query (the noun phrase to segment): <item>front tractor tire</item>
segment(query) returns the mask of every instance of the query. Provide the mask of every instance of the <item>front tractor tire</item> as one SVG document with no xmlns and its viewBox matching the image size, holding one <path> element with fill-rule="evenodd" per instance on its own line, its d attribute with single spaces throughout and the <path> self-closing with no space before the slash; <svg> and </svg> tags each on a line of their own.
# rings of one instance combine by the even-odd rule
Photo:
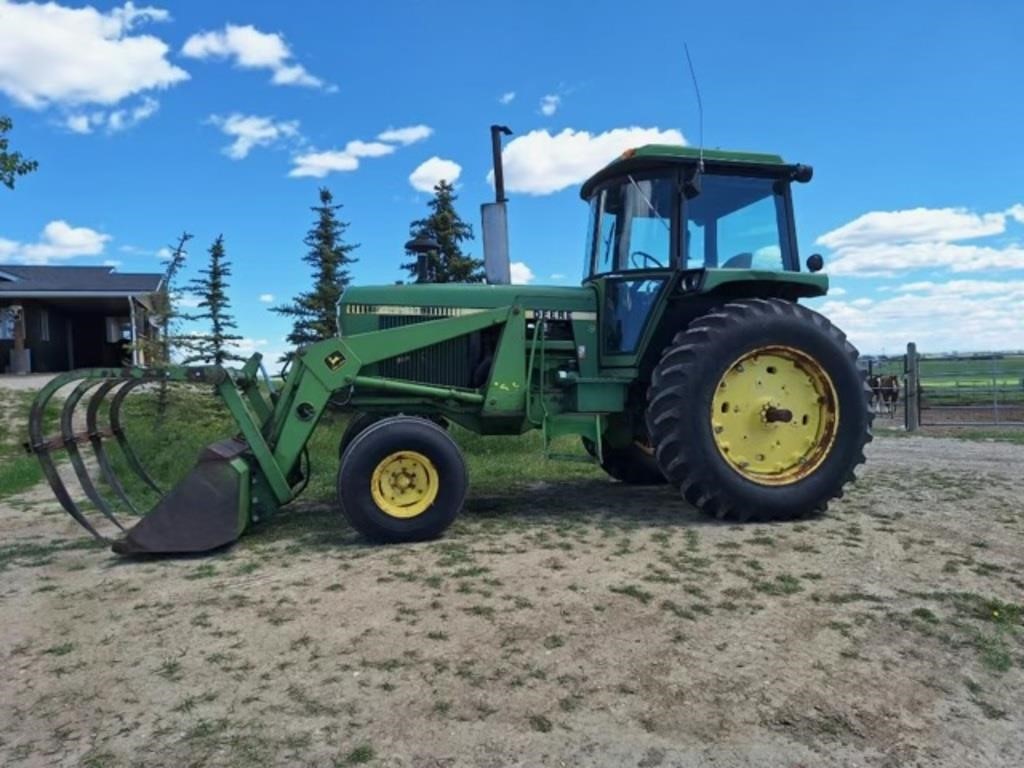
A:
<svg viewBox="0 0 1024 768">
<path fill-rule="evenodd" d="M 858 354 L 845 335 L 820 314 L 782 299 L 751 299 L 728 303 L 695 320 L 667 346 L 652 376 L 646 418 L 657 461 L 669 482 L 679 489 L 685 499 L 703 513 L 730 520 L 785 520 L 823 512 L 831 499 L 841 497 L 844 485 L 854 479 L 854 468 L 865 460 L 864 447 L 872 438 L 868 387 L 856 364 Z"/>
<path fill-rule="evenodd" d="M 338 455 L 340 459 L 355 437 L 371 425 L 396 414 L 392 414 L 373 412 L 358 412 L 350 417 L 339 443 Z M 447 431 L 448 421 L 442 416 L 438 415 L 423 416 Z"/>
<path fill-rule="evenodd" d="M 434 422 L 420 417 L 394 416 L 379 420 L 367 426 L 352 439 L 342 456 L 337 483 L 337 490 L 341 511 L 352 526 L 365 537 L 376 542 L 395 543 L 419 541 L 437 538 L 448 528 L 463 505 L 468 487 L 468 473 L 461 451 L 449 434 Z"/>
</svg>

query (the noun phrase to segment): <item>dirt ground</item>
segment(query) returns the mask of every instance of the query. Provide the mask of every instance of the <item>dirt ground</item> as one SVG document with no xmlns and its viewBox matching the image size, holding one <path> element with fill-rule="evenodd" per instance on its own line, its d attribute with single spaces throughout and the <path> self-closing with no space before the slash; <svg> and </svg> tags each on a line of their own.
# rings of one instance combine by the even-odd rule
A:
<svg viewBox="0 0 1024 768">
<path fill-rule="evenodd" d="M 459 766 L 787 766 L 1024 766 L 1024 576 L 1024 445 L 891 436 L 874 441 L 860 482 L 822 519 L 770 525 L 729 526 L 701 519 L 665 488 L 633 489 L 598 480 L 535 488 L 508 496 L 475 496 L 445 540 L 413 546 L 365 547 L 330 508 L 301 507 L 263 526 L 229 551 L 207 558 L 126 562 L 93 545 L 42 490 L 2 501 L 0 559 L 0 763 L 6 766 L 367 765 L 436 768 Z"/>
</svg>

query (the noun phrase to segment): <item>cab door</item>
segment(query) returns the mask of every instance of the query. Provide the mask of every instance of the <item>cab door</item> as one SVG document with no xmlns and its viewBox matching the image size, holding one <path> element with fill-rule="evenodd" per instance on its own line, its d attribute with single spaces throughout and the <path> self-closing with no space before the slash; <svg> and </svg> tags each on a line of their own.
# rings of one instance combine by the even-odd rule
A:
<svg viewBox="0 0 1024 768">
<path fill-rule="evenodd" d="M 593 247 L 591 278 L 597 286 L 599 297 L 601 364 L 608 367 L 634 366 L 645 344 L 653 319 L 661 313 L 658 309 L 678 258 L 679 250 L 676 235 L 680 218 L 677 174 L 661 172 L 656 175 L 635 175 L 609 183 L 595 195 L 592 206 Z"/>
</svg>

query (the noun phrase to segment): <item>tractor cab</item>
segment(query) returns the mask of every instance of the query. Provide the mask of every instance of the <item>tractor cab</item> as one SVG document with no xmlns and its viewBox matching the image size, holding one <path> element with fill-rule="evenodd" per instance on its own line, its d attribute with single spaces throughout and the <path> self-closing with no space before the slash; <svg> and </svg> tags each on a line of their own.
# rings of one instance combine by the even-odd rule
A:
<svg viewBox="0 0 1024 768">
<path fill-rule="evenodd" d="M 705 151 L 684 147 L 651 145 L 628 151 L 592 177 L 582 186 L 581 195 L 591 206 L 585 252 L 584 282 L 596 285 L 602 300 L 602 351 L 605 356 L 626 360 L 640 348 L 653 311 L 670 292 L 698 287 L 712 271 L 714 280 L 761 283 L 791 280 L 799 269 L 789 182 L 810 180 L 812 170 L 807 166 L 786 164 L 778 155 Z"/>
</svg>

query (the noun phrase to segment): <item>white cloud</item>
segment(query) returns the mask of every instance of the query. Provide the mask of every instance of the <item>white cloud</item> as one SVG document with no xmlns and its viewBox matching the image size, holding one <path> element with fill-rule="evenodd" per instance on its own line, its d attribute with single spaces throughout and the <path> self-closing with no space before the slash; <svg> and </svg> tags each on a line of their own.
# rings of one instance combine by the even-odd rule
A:
<svg viewBox="0 0 1024 768">
<path fill-rule="evenodd" d="M 130 244 L 124 244 L 118 247 L 118 251 L 125 254 L 133 256 L 150 255 L 152 251 Z"/>
<path fill-rule="evenodd" d="M 561 96 L 554 94 L 549 94 L 542 97 L 539 108 L 541 113 L 546 116 L 553 116 L 561 104 Z"/>
<path fill-rule="evenodd" d="M 259 301 L 263 303 L 271 303 L 275 300 L 274 294 L 270 293 L 264 293 L 259 295 Z"/>
<path fill-rule="evenodd" d="M 308 177 L 322 178 L 333 172 L 348 172 L 358 169 L 361 158 L 376 158 L 395 152 L 395 146 L 378 142 L 365 142 L 358 140 L 348 141 L 344 149 L 305 153 L 294 158 L 294 166 L 288 175 L 294 178 Z"/>
<path fill-rule="evenodd" d="M 908 283 L 895 287 L 894 291 L 912 293 L 920 293 L 932 296 L 973 297 L 980 296 L 997 295 L 1009 292 L 1016 293 L 1024 290 L 1024 280 L 1008 281 L 978 280 L 951 280 L 946 282 L 924 281 Z"/>
<path fill-rule="evenodd" d="M 115 269 L 121 266 L 123 262 L 119 260 L 111 259 L 107 259 L 102 262 L 103 266 L 110 267 Z"/>
<path fill-rule="evenodd" d="M 510 280 L 512 284 L 526 284 L 530 283 L 535 279 L 535 275 L 531 268 L 524 262 L 511 262 L 510 267 Z"/>
<path fill-rule="evenodd" d="M 439 182 L 443 180 L 454 185 L 460 176 L 462 168 L 459 164 L 453 161 L 433 156 L 418 166 L 409 176 L 410 184 L 418 191 L 430 193 Z"/>
<path fill-rule="evenodd" d="M 685 144 L 685 139 L 678 130 L 671 129 L 663 131 L 657 128 L 628 127 L 615 129 L 597 134 L 567 128 L 554 135 L 546 130 L 535 130 L 514 139 L 505 146 L 503 153 L 506 187 L 507 191 L 538 195 L 546 195 L 580 183 L 627 149 L 648 143 L 669 144 Z M 493 173 L 489 173 L 488 180 L 493 180 Z"/>
<path fill-rule="evenodd" d="M 237 67 L 248 69 L 267 69 L 273 72 L 271 82 L 276 85 L 293 85 L 311 87 L 324 87 L 325 83 L 319 78 L 311 74 L 301 65 L 291 61 L 293 54 L 282 36 L 275 33 L 265 33 L 250 25 L 241 26 L 228 24 L 220 31 L 211 31 L 194 34 L 187 39 L 181 51 L 184 56 L 201 60 L 212 58 L 232 60 Z"/>
<path fill-rule="evenodd" d="M 856 247 L 839 250 L 831 261 L 827 261 L 826 270 L 831 275 L 847 275 L 865 277 L 891 276 L 900 272 L 919 269 L 947 269 L 955 273 L 973 272 L 997 269 L 1024 269 L 1024 247 L 1010 245 L 1003 247 L 938 243 L 881 244 L 863 247 Z"/>
<path fill-rule="evenodd" d="M 154 255 L 159 259 L 164 260 L 170 259 L 172 255 L 172 252 L 170 248 L 166 246 L 160 248 L 156 251 Z"/>
<path fill-rule="evenodd" d="M 172 298 L 175 304 L 178 308 L 189 309 L 194 309 L 199 307 L 200 303 L 203 299 L 202 295 L 180 292 L 174 294 Z"/>
<path fill-rule="evenodd" d="M 870 246 L 882 243 L 947 242 L 982 237 L 1002 233 L 1005 229 L 1006 212 L 977 214 L 962 208 L 949 208 L 937 209 L 917 208 L 908 210 L 870 212 L 818 238 L 815 243 L 836 250 L 845 248 Z"/>
<path fill-rule="evenodd" d="M 837 297 L 842 296 L 847 294 L 846 288 L 838 287 L 830 287 L 828 293 L 828 297 Z"/>
<path fill-rule="evenodd" d="M 919 282 L 898 286 L 899 295 L 864 303 L 863 299 L 849 301 L 823 300 L 819 310 L 847 333 L 853 343 L 864 352 L 896 352 L 913 340 L 923 352 L 1024 349 L 1024 312 L 1019 311 L 1024 302 L 1024 280 L 998 281 L 959 280 L 948 282 Z"/>
<path fill-rule="evenodd" d="M 154 115 L 159 110 L 159 103 L 155 98 L 145 97 L 140 104 L 130 110 L 116 110 L 109 115 L 107 121 L 108 130 L 113 132 L 123 130 L 132 127 Z"/>
<path fill-rule="evenodd" d="M 391 154 L 395 151 L 395 146 L 379 142 L 366 142 L 359 140 L 354 140 L 347 143 L 344 152 L 356 158 L 371 158 L 385 156 Z"/>
<path fill-rule="evenodd" d="M 69 114 L 65 120 L 65 126 L 74 133 L 85 134 L 91 133 L 95 129 L 103 128 L 108 134 L 123 131 L 133 127 L 152 116 L 159 110 L 159 103 L 156 99 L 145 95 L 138 104 L 131 108 L 123 108 L 110 111 L 98 110 Z"/>
<path fill-rule="evenodd" d="M 978 214 L 963 208 L 917 209 L 870 212 L 818 238 L 815 243 L 833 249 L 835 253 L 828 265 L 828 272 L 835 275 L 882 276 L 915 269 L 946 269 L 955 272 L 1024 268 L 1024 247 L 1017 245 L 980 245 L 957 242 L 1002 234 L 1006 231 L 1008 218 L 1024 223 L 1024 205 L 1017 204 L 1005 211 Z"/>
<path fill-rule="evenodd" d="M 298 121 L 276 121 L 270 117 L 234 113 L 226 117 L 211 115 L 207 121 L 219 127 L 224 134 L 235 140 L 223 149 L 224 154 L 233 159 L 244 159 L 254 147 L 268 147 L 286 138 L 295 138 L 299 136 Z"/>
<path fill-rule="evenodd" d="M 554 280 L 563 280 L 567 279 L 567 275 L 560 273 L 552 273 L 549 277 L 549 279 Z"/>
<path fill-rule="evenodd" d="M 268 343 L 268 339 L 244 337 L 229 344 L 227 348 L 234 354 L 244 357 L 249 357 L 255 352 L 264 350 Z"/>
<path fill-rule="evenodd" d="M 112 237 L 86 227 L 73 227 L 63 220 L 53 220 L 45 226 L 38 241 L 34 243 L 24 243 L 0 238 L 0 259 L 25 264 L 45 264 L 55 261 L 65 260 L 78 256 L 94 256 L 103 253 L 106 244 Z"/>
<path fill-rule="evenodd" d="M 92 128 L 90 117 L 85 114 L 69 115 L 66 120 L 66 127 L 74 133 L 87 134 L 91 132 Z"/>
<path fill-rule="evenodd" d="M 507 105 L 511 103 L 516 97 L 516 91 L 509 91 L 502 94 L 498 99 L 499 103 L 503 105 Z"/>
<path fill-rule="evenodd" d="M 379 141 L 386 142 L 397 143 L 406 146 L 424 140 L 433 134 L 433 129 L 427 125 L 421 124 L 399 128 L 390 128 L 376 136 Z"/>
<path fill-rule="evenodd" d="M 166 59 L 169 47 L 154 35 L 131 35 L 133 28 L 142 23 L 167 21 L 170 17 L 167 11 L 151 7 L 136 7 L 130 2 L 104 13 L 92 7 L 71 8 L 52 3 L 16 3 L 0 0 L 0 27 L 8 31 L 0 35 L 0 90 L 18 104 L 35 110 L 54 105 L 70 107 L 92 104 L 111 106 L 131 96 L 155 89 L 165 89 L 189 78 L 189 74 Z M 74 125 L 81 129 L 84 123 L 79 119 Z"/>
<path fill-rule="evenodd" d="M 322 152 L 312 152 L 300 155 L 294 158 L 295 165 L 289 173 L 288 177 L 297 178 L 306 177 L 321 178 L 325 177 L 332 172 L 346 172 L 356 170 L 359 166 L 359 159 L 340 150 L 330 150 Z"/>
</svg>

